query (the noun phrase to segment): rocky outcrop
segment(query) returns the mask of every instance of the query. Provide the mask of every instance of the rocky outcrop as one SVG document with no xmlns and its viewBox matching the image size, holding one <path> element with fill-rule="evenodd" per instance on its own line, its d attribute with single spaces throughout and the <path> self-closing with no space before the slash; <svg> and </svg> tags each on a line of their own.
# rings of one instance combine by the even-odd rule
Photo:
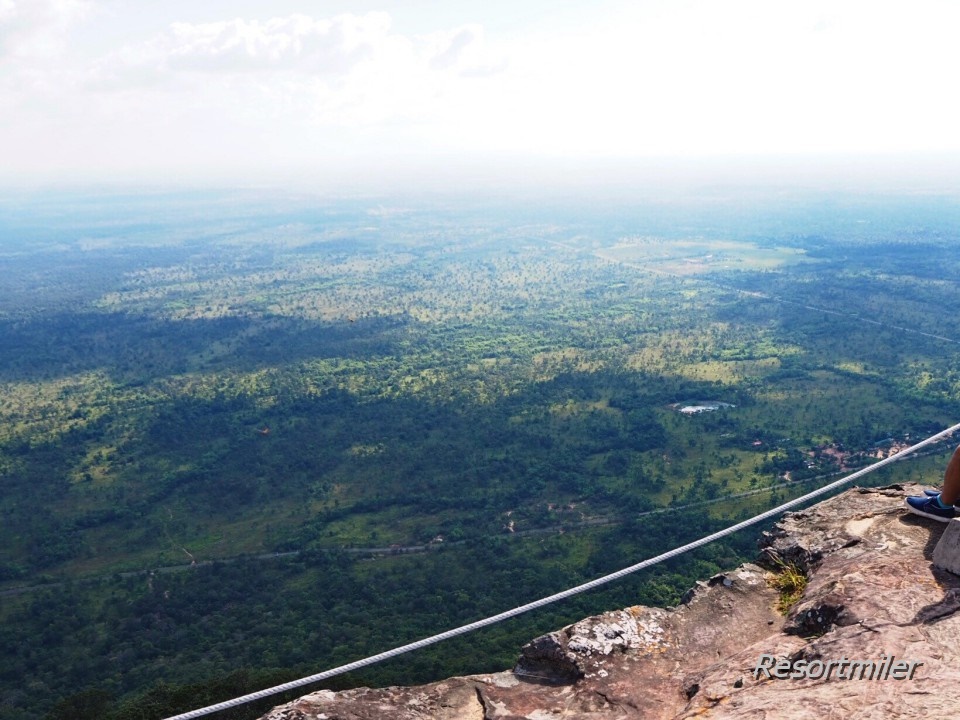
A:
<svg viewBox="0 0 960 720">
<path fill-rule="evenodd" d="M 877 489 L 854 489 L 801 512 L 789 514 L 761 539 L 761 566 L 748 564 L 700 583 L 672 610 L 636 606 L 589 618 L 536 639 L 524 647 L 512 671 L 456 678 L 423 686 L 316 692 L 273 710 L 263 720 L 516 720 L 668 718 L 955 718 L 960 679 L 960 578 L 932 567 L 931 555 L 945 525 L 905 513 L 902 497 L 919 493 L 919 486 L 896 486 Z M 780 594 L 770 586 L 774 557 L 796 564 L 810 577 L 802 596 L 784 617 L 775 609 Z"/>
</svg>

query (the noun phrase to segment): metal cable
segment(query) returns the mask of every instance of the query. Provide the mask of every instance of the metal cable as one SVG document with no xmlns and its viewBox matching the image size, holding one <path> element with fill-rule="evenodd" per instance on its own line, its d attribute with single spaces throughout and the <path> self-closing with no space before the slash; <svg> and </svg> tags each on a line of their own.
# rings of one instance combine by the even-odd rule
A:
<svg viewBox="0 0 960 720">
<path fill-rule="evenodd" d="M 165 720 L 189 720 L 261 699 L 279 693 L 294 689 L 368 666 L 505 620 L 587 591 L 690 551 L 765 520 L 822 495 L 878 469 L 901 459 L 960 430 L 960 422 L 886 458 L 806 494 L 722 530 L 610 574 L 549 596 L 503 612 L 345 665 L 206 707 L 170 717 Z"/>
</svg>

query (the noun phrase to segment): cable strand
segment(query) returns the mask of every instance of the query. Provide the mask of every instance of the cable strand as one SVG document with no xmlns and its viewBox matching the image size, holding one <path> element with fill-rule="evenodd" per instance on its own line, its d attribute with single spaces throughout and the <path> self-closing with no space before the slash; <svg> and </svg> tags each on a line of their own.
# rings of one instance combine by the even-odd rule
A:
<svg viewBox="0 0 960 720">
<path fill-rule="evenodd" d="M 349 672 L 486 627 L 598 587 L 703 546 L 750 526 L 754 525 L 829 492 L 880 468 L 902 459 L 922 448 L 942 440 L 960 430 L 960 422 L 890 456 L 826 485 L 731 526 L 615 572 L 489 617 L 359 660 L 306 677 L 168 718 L 165 720 L 189 720 L 258 700 Z"/>
</svg>

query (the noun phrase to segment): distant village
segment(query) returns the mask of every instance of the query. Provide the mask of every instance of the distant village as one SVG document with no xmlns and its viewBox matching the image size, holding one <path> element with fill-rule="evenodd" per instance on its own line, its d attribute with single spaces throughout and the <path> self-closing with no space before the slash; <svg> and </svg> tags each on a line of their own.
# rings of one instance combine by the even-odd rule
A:
<svg viewBox="0 0 960 720">
<path fill-rule="evenodd" d="M 863 466 L 866 459 L 874 459 L 881 460 L 896 454 L 910 446 L 908 440 L 897 440 L 893 438 L 888 438 L 875 443 L 867 450 L 852 451 L 845 449 L 842 445 L 837 443 L 818 446 L 806 453 L 810 459 L 807 463 L 807 467 L 814 468 L 818 466 L 817 460 L 825 456 L 837 464 L 840 470 L 845 470 Z"/>
<path fill-rule="evenodd" d="M 825 464 L 833 465 L 840 471 L 852 470 L 863 466 L 873 460 L 881 460 L 896 454 L 911 445 L 909 435 L 901 440 L 891 437 L 875 442 L 868 449 L 849 450 L 840 443 L 832 443 L 819 445 L 802 453 L 805 458 L 802 466 L 809 471 L 823 470 Z M 670 408 L 683 415 L 696 415 L 737 407 L 733 404 L 714 400 L 690 400 L 671 404 Z M 778 474 L 789 481 L 794 478 L 795 473 L 788 469 L 783 469 L 781 464 Z M 750 443 L 751 447 L 758 449 L 768 445 L 768 441 L 758 438 Z M 783 438 L 777 444 L 789 442 L 789 438 Z M 792 469 L 799 470 L 801 464 L 795 463 Z"/>
</svg>

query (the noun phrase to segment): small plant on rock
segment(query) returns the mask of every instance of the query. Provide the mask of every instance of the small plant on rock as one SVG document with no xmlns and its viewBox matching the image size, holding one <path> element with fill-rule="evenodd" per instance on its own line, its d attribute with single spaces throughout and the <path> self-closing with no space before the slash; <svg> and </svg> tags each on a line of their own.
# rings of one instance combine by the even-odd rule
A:
<svg viewBox="0 0 960 720">
<path fill-rule="evenodd" d="M 776 568 L 774 576 L 769 582 L 779 593 L 779 599 L 777 603 L 777 608 L 780 613 L 786 614 L 793 605 L 800 599 L 808 582 L 808 578 L 805 572 L 793 562 L 784 560 L 778 556 L 771 554 L 769 557 Z"/>
</svg>

